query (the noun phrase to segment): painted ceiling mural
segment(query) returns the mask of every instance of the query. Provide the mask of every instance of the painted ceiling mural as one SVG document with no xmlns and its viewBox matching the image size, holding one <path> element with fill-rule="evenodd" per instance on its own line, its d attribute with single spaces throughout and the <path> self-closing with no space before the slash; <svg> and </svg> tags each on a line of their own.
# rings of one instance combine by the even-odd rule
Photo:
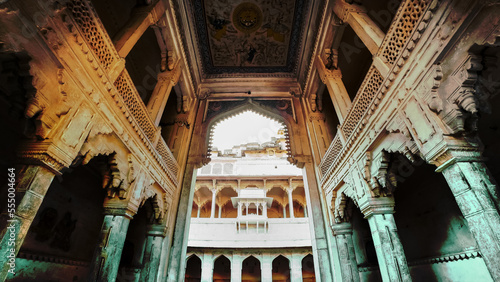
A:
<svg viewBox="0 0 500 282">
<path fill-rule="evenodd" d="M 256 0 L 252 1 L 212 0 L 194 0 L 193 5 L 198 34 L 199 45 L 204 70 L 206 74 L 290 72 L 294 70 L 300 46 L 301 30 L 301 24 L 306 13 L 303 8 L 307 6 L 302 0 Z"/>
</svg>

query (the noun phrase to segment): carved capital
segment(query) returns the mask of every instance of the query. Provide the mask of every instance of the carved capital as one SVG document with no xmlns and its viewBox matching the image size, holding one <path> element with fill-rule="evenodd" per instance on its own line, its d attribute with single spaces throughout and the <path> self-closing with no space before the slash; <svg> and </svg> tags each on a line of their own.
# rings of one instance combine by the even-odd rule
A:
<svg viewBox="0 0 500 282">
<path fill-rule="evenodd" d="M 31 142 L 27 142 L 20 145 L 18 156 L 23 163 L 30 164 L 43 165 L 55 172 L 56 174 L 60 174 L 62 169 L 69 167 L 75 157 L 69 155 L 50 140 L 45 141 Z"/>
<path fill-rule="evenodd" d="M 334 236 L 341 235 L 349 234 L 353 234 L 352 224 L 347 222 L 341 222 L 343 223 L 338 223 L 331 225 L 331 226 L 333 233 Z"/>
<path fill-rule="evenodd" d="M 161 237 L 165 237 L 167 233 L 168 229 L 166 225 L 162 224 L 152 224 L 154 225 L 149 225 L 146 232 L 147 236 L 152 236 L 157 237 L 157 236 Z"/>
<path fill-rule="evenodd" d="M 365 216 L 367 218 L 375 214 L 390 214 L 394 213 L 394 209 L 395 203 L 393 197 L 383 197 L 375 198 L 368 196 L 364 196 L 366 197 L 361 198 L 359 202 L 359 206 L 361 211 Z"/>
<path fill-rule="evenodd" d="M 130 219 L 132 219 L 135 214 L 136 214 L 139 207 L 137 205 L 130 201 L 126 200 L 120 200 L 116 198 L 112 199 L 105 199 L 103 206 L 104 208 L 104 215 L 124 216 Z"/>
<path fill-rule="evenodd" d="M 458 139 L 451 137 L 446 137 L 437 145 L 435 149 L 429 152 L 426 156 L 429 162 L 437 167 L 436 171 L 440 172 L 444 170 L 451 165 L 457 162 L 483 161 L 481 147 L 481 145 L 478 140 L 472 139 L 468 140 L 462 139 Z"/>
</svg>

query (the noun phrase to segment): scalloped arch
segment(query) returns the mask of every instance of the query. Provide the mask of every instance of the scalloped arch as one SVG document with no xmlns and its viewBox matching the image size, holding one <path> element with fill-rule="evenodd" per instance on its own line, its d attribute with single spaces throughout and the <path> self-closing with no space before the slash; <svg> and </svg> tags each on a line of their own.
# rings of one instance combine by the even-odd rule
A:
<svg viewBox="0 0 500 282">
<path fill-rule="evenodd" d="M 208 133 L 205 141 L 207 145 L 207 156 L 209 156 L 212 148 L 212 141 L 215 127 L 222 122 L 238 115 L 245 112 L 252 112 L 263 117 L 270 119 L 279 123 L 284 127 L 287 145 L 287 153 L 290 158 L 292 154 L 290 147 L 290 138 L 288 132 L 291 127 L 289 122 L 276 110 L 270 107 L 261 104 L 251 99 L 247 99 L 245 104 L 236 107 L 228 110 L 219 114 L 209 121 L 207 128 L 208 128 Z"/>
</svg>

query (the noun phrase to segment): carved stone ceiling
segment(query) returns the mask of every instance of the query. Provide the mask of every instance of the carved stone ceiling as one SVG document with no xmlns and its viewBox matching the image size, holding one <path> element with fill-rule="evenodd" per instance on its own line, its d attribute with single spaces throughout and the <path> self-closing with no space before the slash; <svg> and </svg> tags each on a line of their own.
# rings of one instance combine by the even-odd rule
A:
<svg viewBox="0 0 500 282">
<path fill-rule="evenodd" d="M 255 0 L 251 1 L 213 0 L 193 0 L 192 4 L 191 17 L 194 21 L 202 69 L 205 75 L 236 74 L 295 73 L 297 66 L 297 62 L 300 54 L 304 20 L 306 15 L 308 1 L 298 0 Z"/>
</svg>

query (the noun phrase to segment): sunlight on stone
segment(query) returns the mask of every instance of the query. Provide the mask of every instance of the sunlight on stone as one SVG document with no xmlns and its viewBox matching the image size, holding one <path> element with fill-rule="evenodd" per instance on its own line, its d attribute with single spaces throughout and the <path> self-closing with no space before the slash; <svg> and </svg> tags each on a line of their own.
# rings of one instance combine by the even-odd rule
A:
<svg viewBox="0 0 500 282">
<path fill-rule="evenodd" d="M 213 131 L 213 138 L 212 147 L 222 150 L 231 149 L 233 146 L 250 143 L 257 143 L 261 144 L 272 140 L 273 137 L 278 138 L 278 131 L 283 128 L 283 125 L 278 122 L 258 114 L 250 111 L 247 111 L 223 121 L 216 125 Z"/>
</svg>

